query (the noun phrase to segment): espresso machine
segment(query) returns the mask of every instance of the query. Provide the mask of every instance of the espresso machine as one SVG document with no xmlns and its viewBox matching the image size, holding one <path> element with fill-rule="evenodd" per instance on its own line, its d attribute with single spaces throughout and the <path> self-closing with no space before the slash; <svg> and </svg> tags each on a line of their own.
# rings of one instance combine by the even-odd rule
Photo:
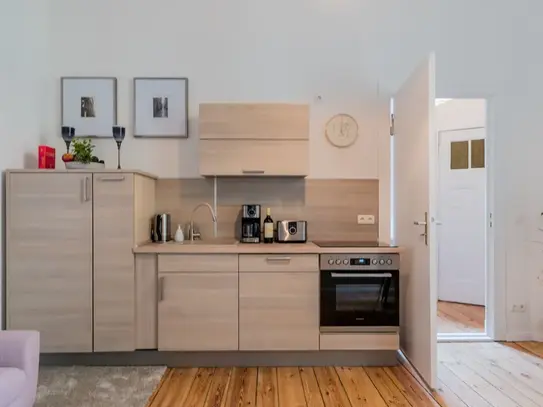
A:
<svg viewBox="0 0 543 407">
<path fill-rule="evenodd" d="M 240 243 L 260 243 L 261 229 L 261 209 L 260 205 L 243 205 L 241 212 L 241 232 Z"/>
</svg>

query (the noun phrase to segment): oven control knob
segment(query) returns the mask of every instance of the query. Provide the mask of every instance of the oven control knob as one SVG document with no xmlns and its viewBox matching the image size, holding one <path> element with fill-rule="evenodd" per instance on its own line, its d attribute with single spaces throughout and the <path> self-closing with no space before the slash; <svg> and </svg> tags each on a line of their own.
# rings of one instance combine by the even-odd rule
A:
<svg viewBox="0 0 543 407">
<path fill-rule="evenodd" d="M 328 261 L 329 266 L 330 265 L 334 264 L 334 261 L 331 257 Z"/>
<path fill-rule="evenodd" d="M 343 262 L 344 265 L 348 265 L 349 264 L 349 260 L 348 259 L 344 259 Z"/>
<path fill-rule="evenodd" d="M 379 262 L 380 265 L 384 265 L 385 264 L 385 260 L 384 259 L 380 259 Z"/>
<path fill-rule="evenodd" d="M 372 262 L 372 264 L 376 265 L 378 262 L 378 260 L 377 259 L 373 259 Z"/>
<path fill-rule="evenodd" d="M 387 265 L 391 265 L 392 264 L 392 260 L 390 259 L 389 259 L 386 261 Z"/>
<path fill-rule="evenodd" d="M 336 259 L 336 264 L 339 265 L 341 264 L 341 260 L 340 259 Z"/>
</svg>

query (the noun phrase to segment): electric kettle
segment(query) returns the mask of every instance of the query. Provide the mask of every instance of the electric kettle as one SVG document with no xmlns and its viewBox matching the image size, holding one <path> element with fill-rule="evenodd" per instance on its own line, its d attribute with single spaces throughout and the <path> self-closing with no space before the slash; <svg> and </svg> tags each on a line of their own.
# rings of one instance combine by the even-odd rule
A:
<svg viewBox="0 0 543 407">
<path fill-rule="evenodd" d="M 171 225 L 171 215 L 167 213 L 163 213 L 155 215 L 153 222 L 152 236 L 155 235 L 153 241 L 160 243 L 164 243 L 172 240 Z"/>
</svg>

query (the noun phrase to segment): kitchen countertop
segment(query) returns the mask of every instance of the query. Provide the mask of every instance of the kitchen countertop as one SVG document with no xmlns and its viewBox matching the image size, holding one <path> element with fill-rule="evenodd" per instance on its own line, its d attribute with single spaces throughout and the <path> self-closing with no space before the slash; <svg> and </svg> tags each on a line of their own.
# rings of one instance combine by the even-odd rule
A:
<svg viewBox="0 0 543 407">
<path fill-rule="evenodd" d="M 51 173 L 55 174 L 62 173 L 131 173 L 140 175 L 154 179 L 158 179 L 158 176 L 142 171 L 138 170 L 106 168 L 100 168 L 78 169 L 67 169 L 60 168 L 56 169 L 10 169 L 6 170 L 6 173 Z"/>
<path fill-rule="evenodd" d="M 171 242 L 165 243 L 154 243 L 150 242 L 134 247 L 133 252 L 137 254 L 139 253 L 162 254 L 204 254 L 208 253 L 219 254 L 309 254 L 346 253 L 400 253 L 403 248 L 395 247 L 340 247 L 326 248 L 320 247 L 311 242 L 303 243 L 285 243 L 261 244 L 240 243 L 232 239 L 209 239 L 211 240 L 193 241 L 195 242 L 186 241 L 182 243 Z"/>
</svg>

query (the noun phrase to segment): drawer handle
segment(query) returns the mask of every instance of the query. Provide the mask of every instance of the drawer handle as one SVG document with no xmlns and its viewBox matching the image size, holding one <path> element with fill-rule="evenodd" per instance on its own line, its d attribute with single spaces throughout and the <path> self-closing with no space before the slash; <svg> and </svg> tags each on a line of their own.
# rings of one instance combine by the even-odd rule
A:
<svg viewBox="0 0 543 407">
<path fill-rule="evenodd" d="M 109 182 L 121 181 L 125 180 L 125 177 L 123 176 L 119 176 L 121 177 L 100 177 L 99 179 L 100 181 Z"/>
<path fill-rule="evenodd" d="M 247 174 L 263 174 L 266 172 L 263 170 L 247 170 L 243 169 L 242 172 L 242 173 Z"/>
<path fill-rule="evenodd" d="M 274 257 L 267 257 L 266 260 L 270 262 L 275 262 L 273 261 L 282 262 L 290 262 L 291 258 L 292 257 L 286 256 L 276 256 Z"/>
</svg>

